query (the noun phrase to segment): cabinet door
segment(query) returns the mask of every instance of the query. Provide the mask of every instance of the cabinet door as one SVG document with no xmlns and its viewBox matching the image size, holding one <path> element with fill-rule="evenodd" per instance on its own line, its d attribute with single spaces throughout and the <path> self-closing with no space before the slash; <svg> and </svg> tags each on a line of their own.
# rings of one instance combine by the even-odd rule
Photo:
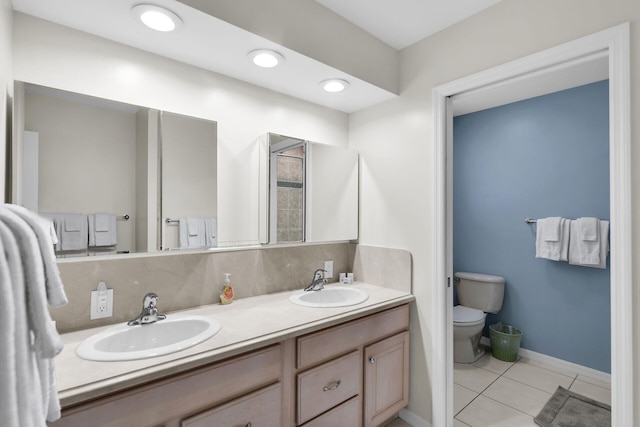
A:
<svg viewBox="0 0 640 427">
<path fill-rule="evenodd" d="M 183 420 L 180 427 L 209 427 L 213 426 L 226 427 L 279 427 L 282 425 L 281 408 L 281 387 L 279 383 L 271 386 L 194 416 Z"/>
<path fill-rule="evenodd" d="M 365 348 L 364 397 L 365 404 L 364 408 L 365 427 L 377 426 L 386 421 L 397 412 L 408 404 L 408 380 L 409 332 L 403 332 L 369 346 Z"/>
</svg>

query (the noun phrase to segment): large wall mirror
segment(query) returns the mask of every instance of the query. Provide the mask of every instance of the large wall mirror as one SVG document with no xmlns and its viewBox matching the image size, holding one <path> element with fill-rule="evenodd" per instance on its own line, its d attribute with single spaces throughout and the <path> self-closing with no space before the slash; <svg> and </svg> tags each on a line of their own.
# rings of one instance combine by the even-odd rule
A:
<svg viewBox="0 0 640 427">
<path fill-rule="evenodd" d="M 250 150 L 234 151 L 229 143 L 222 148 L 217 141 L 217 122 L 16 81 L 14 91 L 13 141 L 11 147 L 11 182 L 10 201 L 51 217 L 61 238 L 56 247 L 57 256 L 64 258 L 177 250 L 191 250 L 276 243 L 319 242 L 354 240 L 358 238 L 358 153 L 350 149 L 272 134 L 264 134 Z M 219 165 L 225 165 L 232 174 L 220 180 Z M 251 209 L 234 209 L 242 205 Z"/>
<path fill-rule="evenodd" d="M 358 239 L 358 152 L 350 149 L 277 134 L 269 133 L 259 141 L 266 152 L 263 157 L 269 160 L 262 179 L 268 182 L 268 198 L 264 198 L 268 207 L 263 210 L 265 214 L 262 220 L 268 225 L 268 240 L 270 244 L 281 243 L 314 242 L 351 240 Z"/>
<path fill-rule="evenodd" d="M 55 246 L 58 258 L 134 253 L 179 249 L 202 249 L 217 246 L 217 135 L 215 122 L 16 81 L 14 92 L 14 141 L 12 145 L 12 182 L 11 201 L 50 217 L 54 222 L 59 241 Z"/>
</svg>

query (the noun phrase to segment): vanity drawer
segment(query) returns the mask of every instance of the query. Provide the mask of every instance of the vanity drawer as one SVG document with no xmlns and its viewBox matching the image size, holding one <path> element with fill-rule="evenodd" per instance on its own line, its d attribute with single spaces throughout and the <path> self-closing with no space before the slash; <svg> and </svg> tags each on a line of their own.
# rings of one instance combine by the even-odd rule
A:
<svg viewBox="0 0 640 427">
<path fill-rule="evenodd" d="M 185 373 L 176 375 L 168 379 L 158 381 L 75 407 L 64 410 L 62 419 L 52 423 L 50 427 L 110 427 L 133 426 L 147 427 L 160 425 L 170 420 L 181 420 L 185 415 L 196 413 L 200 410 L 222 403 L 257 389 L 279 381 L 282 374 L 282 347 L 278 344 Z"/>
<path fill-rule="evenodd" d="M 306 423 L 303 427 L 332 427 L 341 426 L 358 427 L 362 426 L 362 422 L 361 409 L 362 405 L 360 396 L 355 396 L 346 402 Z"/>
<path fill-rule="evenodd" d="M 216 426 L 227 427 L 244 426 L 267 427 L 279 427 L 282 425 L 281 406 L 281 386 L 279 383 L 271 386 L 202 413 L 185 419 L 180 424 L 181 427 L 207 427 Z"/>
<path fill-rule="evenodd" d="M 301 337 L 297 339 L 297 368 L 304 368 L 327 360 L 363 345 L 367 344 L 408 329 L 409 325 L 409 309 L 408 304 L 338 326 L 333 327 Z"/>
<path fill-rule="evenodd" d="M 297 425 L 302 424 L 331 408 L 359 394 L 362 381 L 361 351 L 355 351 L 346 355 L 314 368 L 301 373 L 297 375 Z"/>
</svg>

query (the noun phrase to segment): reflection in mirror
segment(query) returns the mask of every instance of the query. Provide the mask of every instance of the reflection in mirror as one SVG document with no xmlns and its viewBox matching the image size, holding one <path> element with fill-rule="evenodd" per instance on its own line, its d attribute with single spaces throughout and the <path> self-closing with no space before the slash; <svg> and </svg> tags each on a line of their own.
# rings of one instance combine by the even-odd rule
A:
<svg viewBox="0 0 640 427">
<path fill-rule="evenodd" d="M 270 150 L 271 156 L 270 187 L 273 191 L 270 200 L 270 242 L 275 243 L 304 242 L 305 184 L 305 161 L 306 141 L 274 134 L 270 134 Z"/>
<path fill-rule="evenodd" d="M 137 252 L 155 249 L 155 237 L 136 229 L 148 222 L 149 212 L 139 210 L 136 201 L 142 198 L 147 201 L 150 190 L 139 173 L 149 171 L 147 154 L 155 153 L 152 141 L 157 130 L 157 111 L 126 104 L 20 82 L 15 82 L 14 131 L 12 174 L 12 202 L 49 216 L 54 220 L 59 241 L 56 246 L 57 255 L 65 257 Z"/>
<path fill-rule="evenodd" d="M 171 113 L 161 112 L 162 176 L 162 248 L 166 250 L 179 249 L 199 249 L 217 247 L 217 126 L 216 122 Z"/>
<path fill-rule="evenodd" d="M 270 157 L 268 177 L 269 187 L 268 205 L 269 243 L 316 242 L 353 240 L 358 239 L 358 154 L 356 150 L 312 142 L 271 133 L 267 135 Z"/>
</svg>

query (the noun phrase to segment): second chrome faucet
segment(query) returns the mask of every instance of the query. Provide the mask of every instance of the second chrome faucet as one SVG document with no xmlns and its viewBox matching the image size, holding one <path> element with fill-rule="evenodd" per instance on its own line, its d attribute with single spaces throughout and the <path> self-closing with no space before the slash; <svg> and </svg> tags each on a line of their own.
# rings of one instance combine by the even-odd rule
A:
<svg viewBox="0 0 640 427">
<path fill-rule="evenodd" d="M 323 289 L 327 281 L 325 277 L 324 278 L 324 274 L 327 271 L 323 269 L 319 269 L 314 272 L 314 277 L 310 285 L 304 288 L 304 291 L 318 291 Z"/>
</svg>

